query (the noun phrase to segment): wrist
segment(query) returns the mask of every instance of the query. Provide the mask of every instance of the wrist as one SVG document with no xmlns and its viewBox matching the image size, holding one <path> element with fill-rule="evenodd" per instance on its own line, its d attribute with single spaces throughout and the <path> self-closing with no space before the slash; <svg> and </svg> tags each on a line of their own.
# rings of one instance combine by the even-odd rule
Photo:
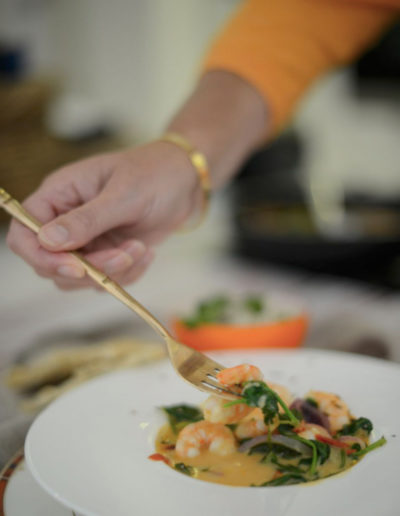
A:
<svg viewBox="0 0 400 516">
<path fill-rule="evenodd" d="M 163 134 L 160 140 L 171 144 L 178 147 L 185 153 L 191 164 L 197 176 L 197 180 L 201 191 L 201 200 L 200 211 L 195 222 L 190 224 L 190 229 L 193 229 L 200 225 L 206 216 L 208 211 L 211 195 L 211 184 L 209 168 L 207 160 L 204 154 L 194 147 L 188 139 L 178 133 L 172 132 L 168 132 Z"/>
<path fill-rule="evenodd" d="M 188 219 L 193 217 L 200 211 L 202 203 L 202 190 L 196 170 L 191 162 L 187 152 L 178 146 L 170 142 L 161 139 L 151 143 L 154 148 L 155 154 L 162 162 L 161 174 L 164 179 L 164 189 L 168 191 L 168 196 L 177 213 L 181 213 L 180 220 L 180 225 L 184 224 Z"/>
<path fill-rule="evenodd" d="M 265 139 L 267 122 L 267 111 L 264 101 L 261 96 L 252 86 L 236 75 L 222 71 L 207 72 L 201 79 L 195 91 L 167 128 L 167 131 L 176 132 L 186 138 L 201 152 L 206 156 L 209 164 L 213 188 L 217 188 L 223 185 L 235 172 L 246 157 Z"/>
</svg>

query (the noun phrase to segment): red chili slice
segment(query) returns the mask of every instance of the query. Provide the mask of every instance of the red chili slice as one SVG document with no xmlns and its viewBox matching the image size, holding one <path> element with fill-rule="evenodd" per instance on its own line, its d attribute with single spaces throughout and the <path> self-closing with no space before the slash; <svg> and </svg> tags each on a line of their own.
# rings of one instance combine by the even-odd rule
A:
<svg viewBox="0 0 400 516">
<path fill-rule="evenodd" d="M 344 449 L 345 451 L 348 455 L 355 452 L 357 450 L 354 450 L 347 444 L 335 439 L 323 436 L 324 435 L 317 434 L 316 436 L 315 434 L 315 438 L 321 442 L 337 447 Z"/>
<path fill-rule="evenodd" d="M 159 453 L 155 453 L 151 455 L 148 458 L 155 461 L 162 461 L 168 465 L 170 464 L 170 462 L 168 458 L 163 455 Z"/>
<path fill-rule="evenodd" d="M 296 427 L 295 427 L 291 430 L 295 433 L 299 433 L 305 430 L 306 428 L 304 422 L 305 421 L 300 421 L 300 424 Z"/>
</svg>

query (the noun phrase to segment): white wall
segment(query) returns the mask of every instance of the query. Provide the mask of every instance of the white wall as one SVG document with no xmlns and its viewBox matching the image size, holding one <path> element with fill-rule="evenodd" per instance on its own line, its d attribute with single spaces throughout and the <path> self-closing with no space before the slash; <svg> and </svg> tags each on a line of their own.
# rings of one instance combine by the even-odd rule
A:
<svg viewBox="0 0 400 516">
<path fill-rule="evenodd" d="M 176 107 L 184 98 L 190 89 L 209 41 L 240 0 L 0 0 L 0 40 L 25 44 L 29 51 L 30 68 L 37 72 L 60 75 L 65 92 L 86 96 L 104 106 L 133 139 L 146 139 L 158 134 Z"/>
<path fill-rule="evenodd" d="M 68 91 L 81 93 L 92 97 L 110 110 L 133 138 L 143 139 L 157 135 L 173 112 L 188 92 L 197 72 L 201 58 L 212 35 L 238 2 L 230 0 L 58 0 L 48 7 L 52 10 L 51 38 L 54 44 L 54 65 L 65 78 L 65 87 Z"/>
<path fill-rule="evenodd" d="M 350 72 L 345 69 L 339 70 L 324 78 L 310 91 L 304 100 L 295 118 L 295 124 L 306 143 L 306 155 L 305 172 L 321 199 L 327 202 L 340 200 L 345 189 L 385 197 L 400 197 L 400 147 L 399 143 L 400 129 L 400 105 L 398 100 L 383 99 L 360 99 L 355 94 Z"/>
</svg>

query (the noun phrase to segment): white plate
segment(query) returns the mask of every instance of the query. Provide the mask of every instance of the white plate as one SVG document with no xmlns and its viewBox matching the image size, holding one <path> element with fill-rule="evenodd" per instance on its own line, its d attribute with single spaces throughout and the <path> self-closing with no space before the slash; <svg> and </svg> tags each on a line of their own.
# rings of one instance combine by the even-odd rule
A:
<svg viewBox="0 0 400 516">
<path fill-rule="evenodd" d="M 41 488 L 33 478 L 28 468 L 26 467 L 22 452 L 14 457 L 1 473 L 0 486 L 0 515 L 9 516 L 73 516 L 73 512 L 57 502 L 46 492 Z"/>
<path fill-rule="evenodd" d="M 193 479 L 172 470 L 163 464 L 149 460 L 148 455 L 154 452 L 154 438 L 163 419 L 158 406 L 184 402 L 196 404 L 205 396 L 178 378 L 167 362 L 134 370 L 114 373 L 94 380 L 60 398 L 38 417 L 28 433 L 25 448 L 26 461 L 34 477 L 50 495 L 84 516 L 129 516 L 136 514 L 175 516 L 183 514 L 194 516 L 214 515 L 223 516 L 242 516 L 250 510 L 252 515 L 299 516 L 314 514 L 364 516 L 368 515 L 393 516 L 400 505 L 400 491 L 398 484 L 400 469 L 400 410 L 400 367 L 395 364 L 348 354 L 303 350 L 282 352 L 263 351 L 213 354 L 216 359 L 227 366 L 248 362 L 258 365 L 268 379 L 287 385 L 294 393 L 302 395 L 310 388 L 338 392 L 349 405 L 355 415 L 369 417 L 375 425 L 374 439 L 384 434 L 388 441 L 387 445 L 369 454 L 358 464 L 346 473 L 312 484 L 270 488 L 243 488 L 217 485 Z"/>
</svg>

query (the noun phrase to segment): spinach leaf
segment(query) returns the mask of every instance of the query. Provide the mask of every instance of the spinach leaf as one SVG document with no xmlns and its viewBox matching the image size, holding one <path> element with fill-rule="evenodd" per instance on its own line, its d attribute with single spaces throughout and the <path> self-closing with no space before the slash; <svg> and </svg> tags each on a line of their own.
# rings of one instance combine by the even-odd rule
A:
<svg viewBox="0 0 400 516">
<path fill-rule="evenodd" d="M 291 485 L 299 483 L 306 482 L 307 480 L 301 475 L 290 473 L 288 473 L 272 480 L 255 487 L 275 486 L 286 485 Z"/>
<path fill-rule="evenodd" d="M 238 423 L 234 423 L 230 424 L 226 424 L 225 426 L 226 426 L 233 432 L 235 431 L 238 425 Z M 244 439 L 243 441 L 244 441 L 248 439 Z"/>
<path fill-rule="evenodd" d="M 185 465 L 184 463 L 175 463 L 174 468 L 178 471 L 189 476 L 193 476 L 195 472 L 195 468 L 189 465 Z"/>
<path fill-rule="evenodd" d="M 330 456 L 331 448 L 327 443 L 324 443 L 317 440 L 315 440 L 314 443 L 316 447 L 316 449 L 318 460 L 321 465 L 324 464 L 329 457 Z"/>
<path fill-rule="evenodd" d="M 289 459 L 297 457 L 301 455 L 298 451 L 292 449 L 287 447 L 280 444 L 277 444 L 265 442 L 254 446 L 250 449 L 249 454 L 250 455 L 257 453 L 262 454 L 268 457 L 269 454 L 272 453 L 281 458 L 285 459 Z M 265 461 L 262 459 L 263 463 Z"/>
<path fill-rule="evenodd" d="M 175 405 L 171 406 L 163 407 L 162 408 L 168 417 L 169 423 L 174 433 L 176 434 L 186 426 L 187 424 L 199 421 L 203 419 L 203 415 L 201 411 L 197 407 L 183 404 L 181 405 Z"/>
<path fill-rule="evenodd" d="M 281 420 L 283 425 L 285 423 L 286 423 L 291 427 L 293 427 L 293 423 L 290 423 L 290 419 L 287 414 L 283 412 L 282 414 L 282 412 L 278 414 L 280 422 Z M 295 408 L 291 408 L 290 411 L 292 415 L 294 415 L 300 422 L 303 418 L 303 416 L 301 412 Z"/>
<path fill-rule="evenodd" d="M 318 408 L 318 404 L 315 399 L 311 398 L 312 397 L 307 397 L 305 400 L 306 402 L 315 408 Z"/>
<path fill-rule="evenodd" d="M 305 465 L 310 466 L 312 462 L 312 457 L 306 457 L 308 458 L 304 458 L 300 459 L 299 464 L 300 465 Z"/>
<path fill-rule="evenodd" d="M 217 296 L 199 304 L 193 316 L 185 319 L 183 321 L 188 328 L 195 328 L 204 324 L 208 324 L 226 322 L 228 317 L 227 314 L 227 310 L 230 305 L 230 302 L 228 298 L 224 296 Z"/>
<path fill-rule="evenodd" d="M 299 464 L 309 464 L 309 473 L 314 476 L 317 472 L 317 467 L 318 463 L 322 465 L 326 462 L 330 455 L 331 450 L 330 446 L 326 443 L 321 442 L 317 440 L 311 440 L 303 438 L 293 433 L 289 436 L 309 446 L 312 450 L 312 458 L 305 458 L 300 460 Z M 284 435 L 289 435 L 286 431 Z"/>
<path fill-rule="evenodd" d="M 356 435 L 359 431 L 364 432 L 368 435 L 370 434 L 373 428 L 372 422 L 368 419 L 364 417 L 359 418 L 352 421 L 348 424 L 343 427 L 336 435 Z"/>
<path fill-rule="evenodd" d="M 317 447 L 315 443 L 319 441 L 306 439 L 299 436 L 299 435 L 293 433 L 293 432 L 289 434 L 291 438 L 292 438 L 297 440 L 305 444 L 311 448 L 312 450 L 312 456 L 310 464 L 309 473 L 314 476 L 316 473 L 316 469 L 318 461 L 318 456 Z"/>
<path fill-rule="evenodd" d="M 356 452 L 351 454 L 350 457 L 356 459 L 362 456 L 379 447 L 383 446 L 387 441 L 386 439 L 383 435 L 379 440 L 364 448 Z"/>
<path fill-rule="evenodd" d="M 264 311 L 264 305 L 263 301 L 260 297 L 250 296 L 245 299 L 243 304 L 246 310 L 253 314 L 258 314 Z"/>
<path fill-rule="evenodd" d="M 266 424 L 270 423 L 279 412 L 278 404 L 282 407 L 290 423 L 295 426 L 299 424 L 299 421 L 277 393 L 268 386 L 265 382 L 259 381 L 249 381 L 245 383 L 242 393 L 242 399 L 228 403 L 226 406 L 230 406 L 239 403 L 243 403 L 243 401 L 250 406 L 257 407 L 261 409 L 264 415 L 264 419 Z"/>
<path fill-rule="evenodd" d="M 259 407 L 262 411 L 264 415 L 264 420 L 266 424 L 271 423 L 279 411 L 278 402 L 274 392 L 263 382 L 256 382 L 252 381 L 246 383 L 242 393 L 246 404 L 253 407 Z"/>
<path fill-rule="evenodd" d="M 287 435 L 291 434 L 296 435 L 293 431 L 292 433 L 293 426 L 289 424 L 283 423 L 277 427 L 277 431 L 278 433 L 283 435 Z"/>
<path fill-rule="evenodd" d="M 298 466 L 297 466 L 290 464 L 283 464 L 279 462 L 277 457 L 273 454 L 270 454 L 269 460 L 272 464 L 276 465 L 278 470 L 283 473 L 291 473 L 301 475 L 305 473 L 303 469 Z"/>
</svg>

